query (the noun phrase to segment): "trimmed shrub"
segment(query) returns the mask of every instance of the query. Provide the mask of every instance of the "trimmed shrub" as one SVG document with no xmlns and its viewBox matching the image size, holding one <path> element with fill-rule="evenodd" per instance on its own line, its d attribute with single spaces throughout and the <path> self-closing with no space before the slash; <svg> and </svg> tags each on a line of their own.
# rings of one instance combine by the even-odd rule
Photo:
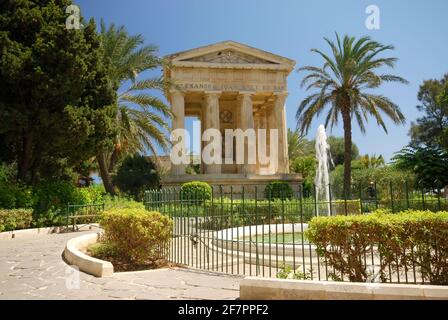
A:
<svg viewBox="0 0 448 320">
<path fill-rule="evenodd" d="M 423 278 L 433 284 L 448 284 L 448 212 L 412 211 L 406 211 L 396 214 L 392 214 L 388 211 L 380 210 L 370 215 L 339 216 L 329 217 L 316 217 L 312 219 L 306 232 L 306 237 L 317 246 L 317 253 L 326 259 L 326 263 L 336 271 L 331 276 L 336 279 L 347 277 L 351 281 L 362 282 L 367 281 L 372 275 L 368 272 L 369 261 L 364 258 L 374 251 L 381 256 L 381 267 L 378 271 L 382 282 L 390 280 L 390 270 L 411 270 L 415 269 L 420 272 Z"/>
<path fill-rule="evenodd" d="M 264 193 L 265 191 L 265 198 L 270 199 L 291 199 L 293 195 L 293 191 L 289 184 L 283 181 L 271 181 L 266 187 Z"/>
<path fill-rule="evenodd" d="M 169 241 L 172 233 L 173 222 L 170 218 L 158 212 L 150 212 L 143 209 L 111 209 L 102 213 L 100 223 L 105 232 L 103 240 L 106 245 L 113 248 L 116 253 L 120 258 L 136 264 L 155 264 L 159 260 L 164 259 L 169 245 Z"/>
<path fill-rule="evenodd" d="M 212 188 L 208 183 L 199 181 L 194 181 L 182 184 L 180 194 L 182 200 L 189 200 L 190 203 L 197 204 L 201 204 L 206 200 L 210 200 L 212 196 Z"/>
<path fill-rule="evenodd" d="M 32 209 L 0 209 L 0 232 L 9 231 L 28 228 L 31 226 L 32 218 Z"/>
</svg>

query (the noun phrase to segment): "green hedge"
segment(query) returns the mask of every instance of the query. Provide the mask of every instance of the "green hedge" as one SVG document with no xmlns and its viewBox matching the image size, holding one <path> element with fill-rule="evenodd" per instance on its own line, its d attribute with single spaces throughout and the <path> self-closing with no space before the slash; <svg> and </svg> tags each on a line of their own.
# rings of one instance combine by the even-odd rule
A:
<svg viewBox="0 0 448 320">
<path fill-rule="evenodd" d="M 124 209 L 113 209 L 103 212 L 101 216 L 100 224 L 104 231 L 103 243 L 114 251 L 120 258 L 136 264 L 154 264 L 159 260 L 165 258 L 165 254 L 169 245 L 169 241 L 171 237 L 173 224 L 171 219 L 164 215 L 158 212 L 149 212 L 144 209 L 135 209 L 128 208 Z"/>
<path fill-rule="evenodd" d="M 393 270 L 411 270 L 416 269 L 424 279 L 432 284 L 448 284 L 448 212 L 412 211 L 406 211 L 396 214 L 392 214 L 388 211 L 380 210 L 373 214 L 353 216 L 315 217 L 310 221 L 309 228 L 306 232 L 306 237 L 317 246 L 317 250 L 320 256 L 325 257 L 327 265 L 335 270 L 333 275 L 336 279 L 347 278 L 351 281 L 363 282 L 368 280 L 371 276 L 368 271 L 369 259 L 365 260 L 365 255 L 369 256 L 373 250 L 378 252 L 382 258 L 382 267 L 379 271 L 381 281 L 390 281 L 389 267 Z"/>
<path fill-rule="evenodd" d="M 28 228 L 31 226 L 32 218 L 32 209 L 0 209 L 0 232 L 9 231 Z"/>
</svg>

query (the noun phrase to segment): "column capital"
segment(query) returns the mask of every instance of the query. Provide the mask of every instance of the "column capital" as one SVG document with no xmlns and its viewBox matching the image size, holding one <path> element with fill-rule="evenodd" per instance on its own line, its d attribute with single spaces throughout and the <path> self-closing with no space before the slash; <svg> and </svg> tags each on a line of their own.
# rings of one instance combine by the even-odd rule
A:
<svg viewBox="0 0 448 320">
<path fill-rule="evenodd" d="M 255 94 L 255 92 L 249 91 L 240 91 L 239 93 L 238 91 L 237 101 L 243 101 L 245 99 L 251 99 Z"/>
<path fill-rule="evenodd" d="M 178 90 L 170 90 L 169 92 L 171 97 L 173 98 L 184 97 L 185 97 L 185 92 Z"/>
<path fill-rule="evenodd" d="M 204 91 L 204 95 L 205 99 L 211 99 L 215 98 L 215 99 L 220 97 L 222 93 L 221 91 Z"/>
<path fill-rule="evenodd" d="M 287 91 L 282 91 L 284 92 L 278 92 L 274 93 L 274 96 L 278 98 L 287 98 L 289 94 Z"/>
</svg>

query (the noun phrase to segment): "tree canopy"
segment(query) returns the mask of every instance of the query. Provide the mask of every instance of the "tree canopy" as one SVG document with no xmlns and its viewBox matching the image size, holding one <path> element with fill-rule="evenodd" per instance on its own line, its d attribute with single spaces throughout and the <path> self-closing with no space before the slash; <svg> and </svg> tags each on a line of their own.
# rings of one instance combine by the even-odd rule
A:
<svg viewBox="0 0 448 320">
<path fill-rule="evenodd" d="M 417 119 L 416 122 L 411 124 L 410 134 L 411 138 L 411 145 L 414 146 L 425 145 L 434 147 L 435 146 L 440 146 L 448 151 L 448 73 L 442 79 L 438 80 L 433 79 L 424 81 L 419 90 L 418 95 L 418 99 L 420 103 L 417 107 L 418 111 L 422 112 L 423 116 Z"/>
<path fill-rule="evenodd" d="M 28 183 L 34 183 L 47 173 L 53 175 L 58 172 L 55 168 L 74 166 L 95 155 L 97 151 L 109 147 L 115 135 L 113 123 L 116 113 L 116 108 L 113 104 L 115 93 L 107 75 L 108 65 L 104 64 L 101 58 L 101 50 L 94 21 L 80 22 L 85 26 L 78 30 L 66 28 L 66 7 L 72 3 L 70 0 L 30 0 L 12 1 L 1 1 L 0 8 L 0 45 L 2 52 L 0 59 L 0 85 L 2 92 L 0 99 L 0 135 L 2 160 L 17 162 L 18 179 Z"/>
<path fill-rule="evenodd" d="M 408 170 L 415 173 L 417 182 L 420 187 L 431 188 L 441 188 L 448 185 L 448 152 L 438 147 L 420 146 L 415 147 L 406 147 L 396 154 L 392 159 L 397 167 L 406 170 Z"/>
</svg>

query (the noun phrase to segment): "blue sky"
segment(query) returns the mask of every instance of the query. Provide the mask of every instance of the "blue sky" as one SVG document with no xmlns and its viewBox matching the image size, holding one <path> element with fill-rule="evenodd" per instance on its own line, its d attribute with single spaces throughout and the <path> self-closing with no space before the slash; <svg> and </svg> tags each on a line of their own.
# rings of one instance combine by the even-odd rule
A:
<svg viewBox="0 0 448 320">
<path fill-rule="evenodd" d="M 409 85 L 393 84 L 385 86 L 377 92 L 387 96 L 400 106 L 407 119 L 406 126 L 396 126 L 387 120 L 388 136 L 372 119 L 367 126 L 367 134 L 362 136 L 356 124 L 353 131 L 353 139 L 362 154 L 383 154 L 388 160 L 391 155 L 409 142 L 408 131 L 411 122 L 420 115 L 416 109 L 418 87 L 424 79 L 441 78 L 448 70 L 448 37 L 448 0 L 411 0 L 407 1 L 389 0 L 329 0 L 297 1 L 277 0 L 228 0 L 224 1 L 212 0 L 74 0 L 80 6 L 83 17 L 103 18 L 107 24 L 112 23 L 125 26 L 131 34 L 141 33 L 148 43 L 157 44 L 161 55 L 172 53 L 225 40 L 233 40 L 296 60 L 298 66 L 322 64 L 318 56 L 309 51 L 312 47 L 327 50 L 323 37 L 334 38 L 334 32 L 356 36 L 368 35 L 384 44 L 392 44 L 396 48 L 392 55 L 400 58 L 393 72 L 411 81 Z M 295 114 L 299 103 L 308 94 L 299 85 L 302 75 L 293 71 L 288 80 L 289 96 L 286 103 L 288 128 L 296 128 Z M 365 27 L 366 7 L 373 4 L 380 8 L 380 30 L 369 30 Z M 308 137 L 313 138 L 322 119 L 315 119 Z M 330 133 L 342 137 L 341 125 Z"/>
</svg>

